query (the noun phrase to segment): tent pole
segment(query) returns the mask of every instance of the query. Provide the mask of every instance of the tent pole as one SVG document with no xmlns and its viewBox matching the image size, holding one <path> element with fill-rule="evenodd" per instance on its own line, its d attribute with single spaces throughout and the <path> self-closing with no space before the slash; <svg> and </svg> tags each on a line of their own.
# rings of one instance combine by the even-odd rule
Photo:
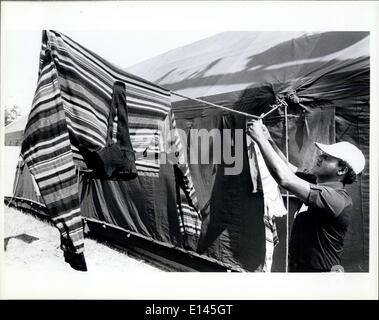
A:
<svg viewBox="0 0 379 320">
<path fill-rule="evenodd" d="M 290 213 L 289 206 L 289 193 L 290 192 L 286 191 L 286 206 L 287 210 L 286 221 L 286 272 L 288 272 L 288 265 L 289 245 L 289 211 Z M 287 163 L 289 159 L 289 154 L 288 135 L 288 118 L 287 109 L 288 105 L 284 105 L 285 126 L 285 148 Z"/>
</svg>

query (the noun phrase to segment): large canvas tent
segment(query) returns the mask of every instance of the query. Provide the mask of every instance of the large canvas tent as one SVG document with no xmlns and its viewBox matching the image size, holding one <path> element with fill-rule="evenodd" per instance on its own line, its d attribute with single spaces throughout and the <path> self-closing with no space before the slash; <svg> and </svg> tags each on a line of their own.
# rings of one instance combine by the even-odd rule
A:
<svg viewBox="0 0 379 320">
<path fill-rule="evenodd" d="M 368 271 L 369 215 L 368 207 L 369 103 L 369 34 L 365 32 L 226 32 L 169 52 L 127 69 L 128 72 L 167 89 L 253 114 L 263 113 L 278 95 L 288 102 L 288 115 L 281 110 L 271 114 L 265 121 L 274 139 L 285 150 L 286 131 L 289 139 L 289 160 L 301 169 L 307 169 L 316 152 L 313 141 L 328 143 L 344 140 L 351 141 L 364 152 L 367 160 L 366 168 L 356 184 L 348 187 L 355 205 L 351 210 L 351 224 L 346 240 L 342 263 L 346 271 Z M 234 176 L 223 175 L 225 164 L 190 164 L 189 169 L 193 179 L 202 219 L 200 238 L 188 245 L 182 241 L 176 209 L 167 207 L 160 215 L 128 206 L 128 196 L 135 196 L 129 182 L 117 182 L 101 181 L 87 183 L 82 179 L 79 188 L 81 196 L 81 214 L 88 221 L 107 226 L 106 231 L 114 241 L 128 242 L 117 235 L 120 230 L 152 242 L 157 247 L 167 247 L 174 252 L 179 250 L 184 256 L 196 257 L 231 269 L 253 271 L 260 269 L 264 261 L 265 243 L 262 194 L 250 192 L 254 188 L 248 158 L 244 152 L 242 173 Z M 182 99 L 171 95 L 177 126 L 188 133 L 190 129 L 244 129 L 246 119 L 190 99 Z M 294 210 L 297 206 L 296 199 L 290 198 L 290 216 L 277 219 L 280 243 L 275 249 L 273 271 L 285 271 L 287 239 Z M 30 178 L 25 165 L 20 175 L 13 200 L 25 198 L 26 189 L 34 184 L 19 182 Z M 176 191 L 164 181 L 160 188 L 170 198 Z"/>
</svg>

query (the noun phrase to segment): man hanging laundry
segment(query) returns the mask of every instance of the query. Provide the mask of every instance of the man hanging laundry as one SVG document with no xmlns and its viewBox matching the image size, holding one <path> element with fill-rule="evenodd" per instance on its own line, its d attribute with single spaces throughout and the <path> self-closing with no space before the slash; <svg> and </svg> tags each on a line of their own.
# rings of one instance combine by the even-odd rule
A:
<svg viewBox="0 0 379 320">
<path fill-rule="evenodd" d="M 295 216 L 289 246 L 289 272 L 329 272 L 340 265 L 340 258 L 343 248 L 344 237 L 346 233 L 349 219 L 346 209 L 352 205 L 352 201 L 344 186 L 354 182 L 357 175 L 361 173 L 364 168 L 365 160 L 363 153 L 355 146 L 348 142 L 340 142 L 329 145 L 314 143 L 321 152 L 309 174 L 297 173 L 295 167 L 289 163 L 271 138 L 267 129 L 260 119 L 248 122 L 248 133 L 258 145 L 268 168 L 272 176 L 280 186 L 287 190 L 297 197 L 304 203 Z"/>
</svg>

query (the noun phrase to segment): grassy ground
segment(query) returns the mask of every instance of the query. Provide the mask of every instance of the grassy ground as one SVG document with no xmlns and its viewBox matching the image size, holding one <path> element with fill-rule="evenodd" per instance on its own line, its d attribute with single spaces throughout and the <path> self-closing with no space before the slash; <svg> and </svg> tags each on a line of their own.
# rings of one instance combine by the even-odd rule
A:
<svg viewBox="0 0 379 320">
<path fill-rule="evenodd" d="M 23 271 L 70 272 L 79 273 L 73 269 L 68 264 L 64 262 L 63 253 L 59 246 L 59 233 L 57 229 L 48 223 L 39 220 L 33 216 L 4 206 L 4 268 L 14 271 L 18 270 Z M 87 273 L 96 272 L 107 272 L 117 270 L 117 273 L 127 272 L 129 274 L 134 272 L 153 273 L 163 271 L 143 260 L 138 260 L 129 256 L 124 252 L 120 252 L 97 242 L 91 239 L 85 239 L 85 255 L 88 269 Z"/>
</svg>

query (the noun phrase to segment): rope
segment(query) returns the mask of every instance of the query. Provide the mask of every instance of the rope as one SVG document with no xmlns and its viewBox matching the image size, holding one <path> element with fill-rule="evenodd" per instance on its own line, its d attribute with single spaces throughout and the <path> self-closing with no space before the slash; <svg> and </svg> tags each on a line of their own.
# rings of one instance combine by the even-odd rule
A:
<svg viewBox="0 0 379 320">
<path fill-rule="evenodd" d="M 284 101 L 285 100 L 278 97 L 276 97 L 276 102 L 274 105 L 270 105 L 271 109 L 271 110 L 266 113 L 259 116 L 252 115 L 241 111 L 236 110 L 220 105 L 196 98 L 186 96 L 178 93 L 174 91 L 171 91 L 171 94 L 184 98 L 198 102 L 212 106 L 218 108 L 226 110 L 230 112 L 239 114 L 243 115 L 247 117 L 258 119 L 262 119 L 264 118 L 277 109 L 281 107 L 285 107 L 285 108 L 289 105 Z"/>
<path fill-rule="evenodd" d="M 171 94 L 184 98 L 195 101 L 205 104 L 222 109 L 227 110 L 227 111 L 243 115 L 248 117 L 257 119 L 261 119 L 261 117 L 253 115 L 240 111 L 236 110 L 216 104 L 210 102 L 195 98 L 186 96 L 173 91 L 171 91 Z"/>
<path fill-rule="evenodd" d="M 287 109 L 288 105 L 284 100 L 285 99 L 281 99 L 278 97 L 276 97 L 276 103 L 270 107 L 272 108 L 272 109 L 266 113 L 262 115 L 261 114 L 261 119 L 265 118 L 266 117 L 270 114 L 277 109 L 282 107 L 286 109 L 285 110 Z M 286 114 L 286 118 L 287 120 L 287 116 Z"/>
</svg>

